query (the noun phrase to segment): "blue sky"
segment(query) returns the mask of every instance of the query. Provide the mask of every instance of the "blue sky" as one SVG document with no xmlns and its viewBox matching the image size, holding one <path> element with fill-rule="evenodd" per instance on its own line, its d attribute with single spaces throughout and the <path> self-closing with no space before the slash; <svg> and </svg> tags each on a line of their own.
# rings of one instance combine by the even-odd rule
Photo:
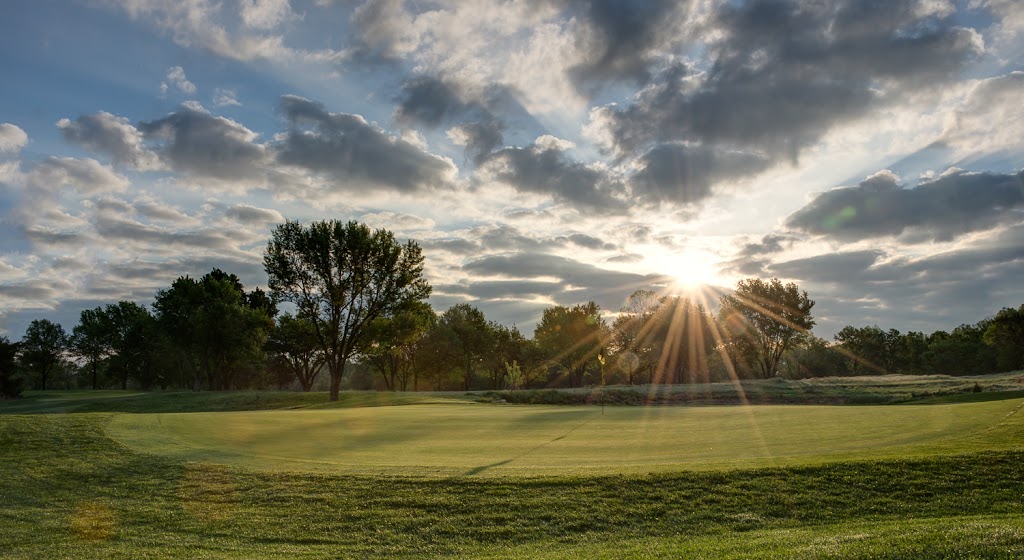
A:
<svg viewBox="0 0 1024 560">
<path fill-rule="evenodd" d="M 1024 139 L 1024 4 L 1011 0 L 649 2 L 598 0 L 444 1 L 98 0 L 8 2 L 2 9 L 0 127 L 0 331 L 17 339 L 32 318 L 49 317 L 72 328 L 81 309 L 125 299 L 145 302 L 181 274 L 201 275 L 215 266 L 239 275 L 248 287 L 266 283 L 260 258 L 271 228 L 285 219 L 357 219 L 421 242 L 438 311 L 463 301 L 479 306 L 488 317 L 531 333 L 544 307 L 594 300 L 613 314 L 633 289 L 688 290 L 703 298 L 748 276 L 794 280 L 816 300 L 817 334 L 828 339 L 845 324 L 914 330 L 945 330 L 1024 302 Z"/>
</svg>

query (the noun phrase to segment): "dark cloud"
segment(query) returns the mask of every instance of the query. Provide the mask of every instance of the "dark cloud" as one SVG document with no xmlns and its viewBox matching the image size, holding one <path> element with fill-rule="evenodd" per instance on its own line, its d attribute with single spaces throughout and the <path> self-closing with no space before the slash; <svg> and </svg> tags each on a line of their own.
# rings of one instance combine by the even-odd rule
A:
<svg viewBox="0 0 1024 560">
<path fill-rule="evenodd" d="M 630 81 L 643 84 L 650 79 L 649 67 L 673 37 L 678 36 L 677 16 L 688 3 L 656 0 L 587 0 L 570 3 L 580 9 L 579 17 L 582 23 L 582 28 L 576 39 L 581 52 L 585 53 L 585 59 L 569 69 L 570 78 L 583 90 L 591 93 L 609 82 Z"/>
<path fill-rule="evenodd" d="M 975 322 L 1007 306 L 1019 306 L 1024 300 L 1024 285 L 1019 281 L 1024 275 L 1024 224 L 993 231 L 988 235 L 946 252 L 916 258 L 892 256 L 881 250 L 852 251 L 821 255 L 768 265 L 762 276 L 773 275 L 795 280 L 817 303 L 814 314 L 818 323 L 814 333 L 829 339 L 845 325 L 863 326 L 877 324 L 887 329 L 933 331 L 939 328 L 951 329 L 963 322 Z"/>
<path fill-rule="evenodd" d="M 642 275 L 605 269 L 564 257 L 542 253 L 519 252 L 514 254 L 486 256 L 463 265 L 463 271 L 478 277 L 498 277 L 523 280 L 552 277 L 559 280 L 552 285 L 552 290 L 545 295 L 560 304 L 567 305 L 593 300 L 606 309 L 618 309 L 625 297 L 637 289 L 655 287 L 664 283 L 665 279 L 655 275 Z M 482 281 L 476 278 L 473 283 Z"/>
<path fill-rule="evenodd" d="M 476 103 L 465 102 L 452 86 L 436 77 L 422 76 L 408 80 L 403 84 L 399 104 L 395 112 L 395 119 L 402 124 L 420 124 L 435 127 L 473 111 L 487 111 Z"/>
<path fill-rule="evenodd" d="M 924 5 L 914 1 L 866 2 L 859 0 L 819 3 L 772 0 L 757 0 L 740 3 L 721 3 L 713 24 L 713 36 L 719 37 L 708 46 L 711 63 L 705 72 L 680 64 L 672 65 L 654 77 L 633 103 L 623 108 L 609 106 L 595 111 L 595 119 L 605 126 L 618 153 L 632 153 L 651 143 L 679 140 L 753 150 L 775 157 L 795 159 L 801 148 L 817 140 L 834 125 L 860 117 L 886 99 L 898 99 L 903 91 L 941 83 L 983 52 L 979 37 L 974 31 L 956 27 L 949 18 L 927 13 Z"/>
<path fill-rule="evenodd" d="M 233 182 L 243 180 L 251 180 L 262 175 L 266 158 L 266 151 L 264 146 L 256 142 L 258 135 L 235 121 L 222 117 L 218 117 L 192 107 L 184 106 L 177 111 L 159 120 L 139 123 L 138 128 L 146 139 L 157 144 L 157 153 L 174 169 L 191 175 Z"/>
<path fill-rule="evenodd" d="M 568 242 L 584 248 L 596 250 L 614 250 L 618 247 L 612 243 L 606 242 L 598 238 L 588 235 L 580 233 L 574 233 L 564 236 L 560 236 L 555 240 Z"/>
<path fill-rule="evenodd" d="M 451 128 L 448 132 L 449 137 L 457 144 L 463 146 L 468 157 L 478 163 L 484 160 L 488 154 L 503 144 L 503 126 L 494 120 L 489 122 L 478 122 L 464 123 Z"/>
<path fill-rule="evenodd" d="M 443 239 L 425 240 L 418 242 L 426 253 L 437 251 L 441 251 L 459 255 L 472 255 L 480 253 L 481 247 L 479 243 L 465 239 L 459 238 L 452 238 L 448 239 Z"/>
<path fill-rule="evenodd" d="M 276 210 L 256 207 L 248 205 L 241 204 L 229 207 L 225 212 L 226 216 L 242 224 L 255 225 L 262 225 L 283 222 L 285 218 Z"/>
<path fill-rule="evenodd" d="M 456 171 L 451 161 L 430 154 L 403 140 L 387 134 L 358 115 L 328 112 L 321 104 L 299 97 L 291 95 L 282 97 L 282 110 L 290 124 L 290 129 L 277 147 L 277 160 L 283 164 L 305 168 L 314 172 L 329 174 L 338 181 L 336 188 L 340 190 L 361 190 L 367 185 L 403 192 L 449 187 Z"/>
<path fill-rule="evenodd" d="M 787 218 L 786 226 L 800 231 L 845 241 L 908 234 L 917 240 L 932 240 L 947 241 L 967 232 L 989 229 L 1003 222 L 1017 222 L 1021 220 L 1020 208 L 1024 207 L 1024 172 L 1011 175 L 1005 174 L 956 172 L 910 188 L 902 188 L 890 173 L 879 173 L 853 187 L 837 188 L 819 195 L 807 205 Z"/>
<path fill-rule="evenodd" d="M 507 147 L 487 155 L 481 163 L 480 169 L 498 181 L 513 187 L 518 191 L 550 195 L 557 200 L 569 202 L 579 209 L 594 213 L 620 213 L 626 210 L 626 205 L 615 195 L 621 195 L 623 191 L 622 184 L 610 176 L 607 171 L 572 160 L 558 141 L 545 137 L 526 147 Z"/>
<path fill-rule="evenodd" d="M 685 204 L 697 203 L 711 195 L 713 185 L 719 182 L 751 175 L 765 169 L 771 163 L 767 157 L 755 153 L 731 150 L 721 150 L 705 146 L 691 146 L 675 143 L 657 145 L 639 158 L 638 163 L 642 168 L 631 177 L 632 194 L 640 201 L 655 204 L 670 202 Z"/>
<path fill-rule="evenodd" d="M 773 233 L 763 236 L 760 242 L 744 244 L 739 250 L 738 255 L 744 257 L 751 257 L 767 255 L 780 252 L 784 249 L 784 245 L 793 242 L 792 237 Z"/>
<path fill-rule="evenodd" d="M 474 298 L 486 300 L 501 299 L 528 299 L 532 298 L 550 296 L 564 291 L 566 286 L 556 282 L 531 280 L 476 280 L 462 284 L 455 284 L 443 285 L 436 287 L 440 292 L 448 294 L 464 294 Z"/>
<path fill-rule="evenodd" d="M 642 261 L 644 257 L 640 254 L 634 253 L 625 253 L 617 255 L 605 259 L 605 262 L 618 263 L 633 263 Z"/>
<path fill-rule="evenodd" d="M 159 159 L 144 143 L 143 134 L 126 119 L 101 110 L 97 114 L 80 116 L 74 121 L 62 118 L 57 124 L 65 140 L 92 152 L 109 155 L 114 164 L 144 170 L 160 168 Z"/>
</svg>

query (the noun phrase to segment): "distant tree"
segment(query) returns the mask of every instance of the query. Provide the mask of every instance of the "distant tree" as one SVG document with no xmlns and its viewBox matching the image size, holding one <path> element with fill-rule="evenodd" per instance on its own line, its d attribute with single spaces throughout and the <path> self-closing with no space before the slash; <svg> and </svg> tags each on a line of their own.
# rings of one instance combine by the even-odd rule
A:
<svg viewBox="0 0 1024 560">
<path fill-rule="evenodd" d="M 278 318 L 275 328 L 271 330 L 267 344 L 272 365 L 285 374 L 280 377 L 287 383 L 297 380 L 304 392 L 310 392 L 324 362 L 323 355 L 318 341 L 313 323 L 306 319 L 286 313 Z"/>
<path fill-rule="evenodd" d="M 22 363 L 26 369 L 34 375 L 36 382 L 36 387 L 42 390 L 46 390 L 49 377 L 60 368 L 68 348 L 68 335 L 62 326 L 47 319 L 33 320 L 27 328 L 20 345 Z"/>
<path fill-rule="evenodd" d="M 653 373 L 658 361 L 659 345 L 665 341 L 657 341 L 659 330 L 655 322 L 656 313 L 661 305 L 654 291 L 647 290 L 636 290 L 628 298 L 626 303 L 620 310 L 611 327 L 609 342 L 610 349 L 615 357 L 616 367 L 625 374 L 627 383 L 631 385 L 638 381 L 643 372 Z"/>
<path fill-rule="evenodd" d="M 844 326 L 834 337 L 835 342 L 844 352 L 849 362 L 848 369 L 852 375 L 865 375 L 889 373 L 887 365 L 890 361 L 887 354 L 890 350 L 886 332 L 877 326 L 867 326 L 859 328 L 851 326 Z"/>
<path fill-rule="evenodd" d="M 1024 369 L 1024 304 L 1016 309 L 1007 307 L 999 311 L 986 328 L 983 334 L 983 341 L 993 349 L 996 355 L 996 368 L 1000 371 L 1007 371 Z"/>
<path fill-rule="evenodd" d="M 984 334 L 988 327 L 987 320 L 974 325 L 963 324 L 948 333 L 944 331 L 937 331 L 928 337 L 928 348 L 924 356 L 925 367 L 928 373 L 954 375 L 976 375 L 990 373 L 996 370 L 996 356 L 983 340 Z"/>
<path fill-rule="evenodd" d="M 811 329 L 815 323 L 810 312 L 815 302 L 809 299 L 806 291 L 801 291 L 795 283 L 783 284 L 777 277 L 769 281 L 752 278 L 738 281 L 735 292 L 720 297 L 720 309 L 721 323 L 727 327 L 731 349 L 735 356 L 743 360 L 763 378 L 769 378 L 777 374 L 781 358 L 799 336 Z"/>
<path fill-rule="evenodd" d="M 19 397 L 23 389 L 23 379 L 18 375 L 17 366 L 17 360 L 19 348 L 19 344 L 11 342 L 7 337 L 0 337 L 0 399 L 11 399 Z"/>
<path fill-rule="evenodd" d="M 550 362 L 558 364 L 568 379 L 570 387 L 582 387 L 584 377 L 589 367 L 596 362 L 597 357 L 607 343 L 608 335 L 606 324 L 600 314 L 600 307 L 594 301 L 570 307 L 558 306 L 545 309 L 540 322 L 535 329 L 534 340 Z"/>
<path fill-rule="evenodd" d="M 81 310 L 79 322 L 73 329 L 70 341 L 70 346 L 73 353 L 84 361 L 90 373 L 92 390 L 98 389 L 100 364 L 111 354 L 109 326 L 103 307 L 97 307 L 93 309 Z"/>
<path fill-rule="evenodd" d="M 496 333 L 493 325 L 487 321 L 483 313 L 477 308 L 468 304 L 458 304 L 451 307 L 440 316 L 438 323 L 451 332 L 450 339 L 454 344 L 455 364 L 462 373 L 462 390 L 469 390 L 478 372 L 484 365 L 484 360 L 494 352 L 496 344 Z"/>
<path fill-rule="evenodd" d="M 498 390 L 504 388 L 511 382 L 508 376 L 510 371 L 506 364 L 515 363 L 518 376 L 517 380 L 521 388 L 526 379 L 519 364 L 526 359 L 528 342 L 516 326 L 508 327 L 490 321 L 490 330 L 494 337 L 493 350 L 484 356 L 484 365 L 487 371 L 491 389 Z"/>
<path fill-rule="evenodd" d="M 715 340 L 713 332 L 713 318 L 702 305 L 687 298 L 674 296 L 661 298 L 659 307 L 650 322 L 651 345 L 653 349 L 652 356 L 655 360 L 655 368 L 652 376 L 652 382 L 661 383 L 704 382 L 711 381 L 708 377 L 708 357 L 713 351 Z"/>
<path fill-rule="evenodd" d="M 273 323 L 266 308 L 249 305 L 243 286 L 236 276 L 215 269 L 197 281 L 187 276 L 177 278 L 169 289 L 158 292 L 154 304 L 160 330 L 168 336 L 177 356 L 176 360 L 183 384 L 198 390 L 204 383 L 211 390 L 258 385 L 257 373 L 262 369 L 263 347 Z"/>
<path fill-rule="evenodd" d="M 366 337 L 371 341 L 365 348 L 363 354 L 364 361 L 379 374 L 387 390 L 393 391 L 400 390 L 405 391 L 414 374 L 414 365 L 415 355 L 425 335 L 438 319 L 428 303 L 417 301 L 406 309 L 390 316 L 377 317 L 368 327 Z"/>
<path fill-rule="evenodd" d="M 420 247 L 413 241 L 400 245 L 392 233 L 383 229 L 372 231 L 367 226 L 354 222 L 327 221 L 311 223 L 308 228 L 295 221 L 286 221 L 273 231 L 264 256 L 264 265 L 269 277 L 269 287 L 275 300 L 295 303 L 299 314 L 313 323 L 330 376 L 330 401 L 337 401 L 341 381 L 349 360 L 361 352 L 369 342 L 364 335 L 370 324 L 379 317 L 394 315 L 429 296 L 431 288 L 423 276 L 423 259 Z"/>
<path fill-rule="evenodd" d="M 826 340 L 809 334 L 799 338 L 789 349 L 780 363 L 780 370 L 786 378 L 794 379 L 833 376 L 848 375 L 848 363 L 846 357 L 839 351 L 837 346 L 830 345 Z"/>
<path fill-rule="evenodd" d="M 462 382 L 461 376 L 457 381 L 452 379 L 453 374 L 457 372 L 462 359 L 458 346 L 459 342 L 454 331 L 446 324 L 436 321 L 418 344 L 417 351 L 414 356 L 413 371 L 413 391 L 420 390 L 420 379 L 429 384 L 432 390 L 442 390 L 454 384 Z"/>
<path fill-rule="evenodd" d="M 154 360 L 154 350 L 153 343 L 157 335 L 157 328 L 155 319 L 146 308 L 133 301 L 121 301 L 116 304 L 107 305 L 100 317 L 106 331 L 106 340 L 110 355 L 109 359 L 112 371 L 117 372 L 119 384 L 122 390 L 127 389 L 129 380 L 135 379 L 143 389 L 148 389 L 157 381 Z"/>
</svg>

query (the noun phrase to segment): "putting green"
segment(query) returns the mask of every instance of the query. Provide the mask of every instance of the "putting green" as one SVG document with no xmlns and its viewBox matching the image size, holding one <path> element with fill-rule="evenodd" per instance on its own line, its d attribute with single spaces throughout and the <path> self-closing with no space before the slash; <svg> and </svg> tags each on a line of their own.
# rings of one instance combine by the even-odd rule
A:
<svg viewBox="0 0 1024 560">
<path fill-rule="evenodd" d="M 424 405 L 324 410 L 114 415 L 106 428 L 110 437 L 138 451 L 192 460 L 274 470 L 325 471 L 356 474 L 521 476 L 567 474 L 602 474 L 738 468 L 820 463 L 829 461 L 930 455 L 1024 446 L 1024 422 L 1017 413 L 1024 400 L 907 406 L 848 406 L 609 407 L 603 412 L 597 407 L 505 406 L 489 405 Z"/>
</svg>

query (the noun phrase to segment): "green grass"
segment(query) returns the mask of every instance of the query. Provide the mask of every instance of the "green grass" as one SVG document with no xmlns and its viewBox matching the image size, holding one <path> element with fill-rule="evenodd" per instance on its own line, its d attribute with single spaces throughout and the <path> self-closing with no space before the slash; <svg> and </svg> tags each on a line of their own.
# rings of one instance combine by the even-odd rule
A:
<svg viewBox="0 0 1024 560">
<path fill-rule="evenodd" d="M 837 461 L 934 455 L 1019 447 L 1024 399 L 924 406 L 891 406 L 605 407 L 571 407 L 444 404 L 322 410 L 117 415 L 108 424 L 108 435 L 136 450 L 191 461 L 200 461 L 265 469 L 310 470 L 344 473 L 425 476 L 528 476 L 570 474 L 617 474 L 815 464 Z"/>
<path fill-rule="evenodd" d="M 324 394 L 264 393 L 32 393 L 25 401 L 0 402 L 0 466 L 0 558 L 384 558 L 401 557 L 576 558 L 1021 558 L 1024 550 L 1024 413 L 1012 413 L 1020 403 L 1016 376 L 976 378 L 987 392 L 953 391 L 960 379 L 898 380 L 887 390 L 881 378 L 814 382 L 812 390 L 913 394 L 917 406 L 607 407 L 603 418 L 598 407 L 530 407 L 466 403 L 482 398 L 480 394 L 392 395 L 345 393 L 340 403 L 327 403 Z M 723 446 L 716 456 L 651 457 L 651 467 L 638 466 L 641 453 L 696 451 L 702 442 Z M 250 445 L 277 447 L 288 455 L 277 464 L 251 454 Z M 332 455 L 324 469 L 295 468 L 301 446 L 307 462 L 318 453 Z M 761 381 L 763 391 L 796 391 L 792 381 Z M 773 466 L 757 468 L 761 442 L 767 443 Z M 184 437 L 177 451 L 157 445 L 166 437 Z M 438 464 L 408 461 L 417 449 Z M 600 464 L 568 471 L 575 462 L 598 458 Z M 224 409 L 241 412 L 174 414 Z M 362 453 L 363 471 L 351 466 Z M 195 447 L 202 438 L 216 450 Z"/>
<path fill-rule="evenodd" d="M 108 414 L 66 414 L 62 415 L 0 416 L 0 453 L 4 458 L 0 480 L 0 552 L 7 558 L 215 558 L 288 557 L 292 558 L 430 556 L 489 557 L 717 557 L 1010 558 L 1024 555 L 1024 453 L 1017 451 L 983 452 L 914 459 L 828 463 L 818 466 L 618 476 L 569 476 L 534 478 L 409 478 L 256 471 L 133 453 L 104 436 Z"/>
</svg>

